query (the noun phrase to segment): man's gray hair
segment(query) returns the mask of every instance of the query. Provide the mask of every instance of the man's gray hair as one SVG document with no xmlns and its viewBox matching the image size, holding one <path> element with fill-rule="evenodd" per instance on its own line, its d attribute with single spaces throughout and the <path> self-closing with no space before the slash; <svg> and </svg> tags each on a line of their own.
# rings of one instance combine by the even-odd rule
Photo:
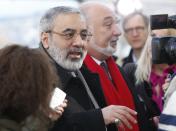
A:
<svg viewBox="0 0 176 131">
<path fill-rule="evenodd" d="M 129 20 L 130 19 L 137 15 L 140 15 L 142 18 L 146 27 L 148 28 L 149 24 L 149 20 L 148 16 L 143 13 L 140 11 L 136 11 L 124 17 L 122 22 L 122 26 L 123 30 L 125 30 L 125 26 L 126 24 Z"/>
<path fill-rule="evenodd" d="M 76 8 L 65 6 L 57 6 L 59 7 L 55 7 L 48 10 L 42 17 L 40 21 L 40 33 L 48 31 L 53 29 L 54 25 L 55 25 L 55 21 L 58 15 L 63 14 L 67 14 L 72 13 L 81 14 L 80 10 Z"/>
</svg>

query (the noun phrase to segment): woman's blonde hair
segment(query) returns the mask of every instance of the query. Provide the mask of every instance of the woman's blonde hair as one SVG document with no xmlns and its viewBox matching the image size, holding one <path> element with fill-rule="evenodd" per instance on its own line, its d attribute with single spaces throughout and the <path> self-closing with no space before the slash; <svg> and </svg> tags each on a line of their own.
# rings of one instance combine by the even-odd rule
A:
<svg viewBox="0 0 176 131">
<path fill-rule="evenodd" d="M 141 55 L 137 63 L 137 68 L 135 73 L 136 79 L 136 83 L 139 83 L 145 81 L 149 81 L 149 75 L 151 72 L 152 64 L 152 62 L 151 58 L 152 60 L 151 47 L 151 37 L 149 36 L 142 51 Z"/>
</svg>

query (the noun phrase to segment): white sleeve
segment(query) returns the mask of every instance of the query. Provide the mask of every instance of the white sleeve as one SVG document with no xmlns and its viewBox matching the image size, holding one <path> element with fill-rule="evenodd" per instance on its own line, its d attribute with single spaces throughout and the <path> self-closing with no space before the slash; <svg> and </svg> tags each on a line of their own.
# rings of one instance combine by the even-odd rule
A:
<svg viewBox="0 0 176 131">
<path fill-rule="evenodd" d="M 158 131 L 164 131 L 162 130 L 172 131 L 176 131 L 176 105 L 175 107 L 176 103 L 176 91 L 174 91 L 169 99 L 167 104 L 162 113 L 160 116 L 159 128 Z"/>
</svg>

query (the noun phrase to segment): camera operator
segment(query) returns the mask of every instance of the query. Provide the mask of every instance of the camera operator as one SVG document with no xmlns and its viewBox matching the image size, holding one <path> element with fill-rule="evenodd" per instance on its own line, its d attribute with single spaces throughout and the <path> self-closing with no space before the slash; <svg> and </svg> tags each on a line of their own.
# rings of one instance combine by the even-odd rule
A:
<svg viewBox="0 0 176 131">
<path fill-rule="evenodd" d="M 152 70 L 150 76 L 150 80 L 153 87 L 152 89 L 153 91 L 153 95 L 152 97 L 153 99 L 157 104 L 161 111 L 162 111 L 163 107 L 163 100 L 164 92 L 162 87 L 165 82 L 165 79 L 176 71 L 176 67 L 174 66 L 172 60 L 171 59 L 162 48 L 165 48 L 168 44 L 169 42 L 164 38 L 171 38 L 167 36 L 172 36 L 173 29 L 154 29 L 156 30 L 152 30 L 152 37 L 153 35 L 152 44 Z M 157 40 L 159 41 L 156 41 Z"/>
<path fill-rule="evenodd" d="M 150 21 L 152 32 L 152 43 L 151 47 L 152 55 L 152 69 L 151 73 L 150 78 L 151 83 L 154 88 L 151 90 L 153 90 L 153 94 L 152 98 L 155 100 L 161 111 L 162 111 L 163 106 L 163 102 L 162 98 L 164 94 L 164 92 L 162 88 L 162 86 L 168 74 L 172 74 L 176 71 L 176 67 L 172 64 L 176 63 L 176 58 L 175 60 L 176 54 L 176 37 L 174 37 L 176 25 L 176 15 L 168 17 L 168 15 L 166 14 L 162 14 L 158 15 L 152 15 Z"/>
<path fill-rule="evenodd" d="M 167 79 L 165 79 L 165 83 L 163 85 L 163 89 L 165 93 L 164 96 L 164 108 L 160 116 L 159 125 L 159 126 L 158 130 L 161 131 L 166 130 L 171 131 L 175 131 L 176 129 L 175 120 L 176 122 L 176 112 L 175 108 L 173 108 L 176 103 L 175 101 L 176 97 L 176 76 L 175 78 L 176 70 L 176 24 L 176 15 L 174 16 L 168 17 L 168 15 L 156 15 L 151 17 L 151 27 L 153 29 L 163 29 L 168 30 L 169 34 L 162 37 L 154 37 L 152 40 L 152 62 L 156 64 L 168 64 L 174 69 L 168 73 Z"/>
<path fill-rule="evenodd" d="M 176 111 L 174 107 L 174 106 L 176 103 L 175 98 L 176 100 L 176 79 L 175 74 L 176 76 L 176 70 L 174 70 L 172 75 L 168 75 L 167 79 L 166 79 L 164 84 L 163 85 L 163 89 L 165 93 L 164 96 L 164 107 L 162 112 L 160 116 L 159 125 L 159 129 L 158 129 L 159 131 L 163 130 L 167 130 L 172 131 L 176 130 L 175 122 L 176 120 Z M 170 31 L 172 36 L 176 36 L 176 29 L 175 31 L 174 29 Z M 176 62 L 173 62 L 175 63 L 171 66 L 175 66 L 176 68 Z M 173 44 L 175 44 L 176 46 L 176 43 Z M 174 41 L 176 42 L 176 40 Z"/>
</svg>

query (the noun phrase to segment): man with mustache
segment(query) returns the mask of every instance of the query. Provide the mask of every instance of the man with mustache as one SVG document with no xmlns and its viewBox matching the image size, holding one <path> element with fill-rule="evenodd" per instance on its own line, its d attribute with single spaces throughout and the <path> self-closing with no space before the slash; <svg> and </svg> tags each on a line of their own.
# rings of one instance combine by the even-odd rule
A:
<svg viewBox="0 0 176 131">
<path fill-rule="evenodd" d="M 96 2 L 85 2 L 80 7 L 86 18 L 88 24 L 88 28 L 89 28 L 92 34 L 92 38 L 88 42 L 87 46 L 88 52 L 86 57 L 84 61 L 83 67 L 81 69 L 82 73 L 93 93 L 100 107 L 102 107 L 104 103 L 106 105 L 113 105 L 127 107 L 133 110 L 136 110 L 138 114 L 137 116 L 133 116 L 137 121 L 130 121 L 127 117 L 128 113 L 123 110 L 116 110 L 116 115 L 113 120 L 112 117 L 107 117 L 106 111 L 111 112 L 112 108 L 110 107 L 102 110 L 102 113 L 105 118 L 107 118 L 104 123 L 109 126 L 108 130 L 114 126 L 112 121 L 120 120 L 120 124 L 118 124 L 118 129 L 128 131 L 128 130 L 139 131 L 139 130 L 144 131 L 148 130 L 147 126 L 149 125 L 148 121 L 145 121 L 145 111 L 144 102 L 143 98 L 140 98 L 136 90 L 129 81 L 125 74 L 121 68 L 117 66 L 112 56 L 116 49 L 118 39 L 121 34 L 120 30 L 118 26 L 118 20 L 114 12 L 106 5 L 102 3 Z M 102 93 L 104 96 L 104 102 L 101 98 L 100 92 L 98 87 L 101 87 Z M 94 86 L 89 85 L 94 82 Z M 128 123 L 127 125 L 126 120 L 129 120 Z"/>
<path fill-rule="evenodd" d="M 40 22 L 41 46 L 43 49 L 53 61 L 57 68 L 58 74 L 60 77 L 62 83 L 63 89 L 67 94 L 68 106 L 65 110 L 62 117 L 57 121 L 51 131 L 106 131 L 106 129 L 109 131 L 115 131 L 116 128 L 105 127 L 115 122 L 119 124 L 119 117 L 124 117 L 123 122 L 128 128 L 132 128 L 130 122 L 134 123 L 136 122 L 135 118 L 136 112 L 128 107 L 122 106 L 113 105 L 107 106 L 104 97 L 101 87 L 96 87 L 96 84 L 92 83 L 87 84 L 79 69 L 82 65 L 84 59 L 86 55 L 87 51 L 86 49 L 87 43 L 90 40 L 91 34 L 88 30 L 85 19 L 82 14 L 79 10 L 71 7 L 60 6 L 48 10 L 42 18 Z M 92 87 L 95 87 L 97 92 L 92 91 Z M 113 44 L 117 39 L 116 37 L 112 41 Z M 96 76 L 90 79 L 91 80 L 96 80 Z"/>
</svg>

